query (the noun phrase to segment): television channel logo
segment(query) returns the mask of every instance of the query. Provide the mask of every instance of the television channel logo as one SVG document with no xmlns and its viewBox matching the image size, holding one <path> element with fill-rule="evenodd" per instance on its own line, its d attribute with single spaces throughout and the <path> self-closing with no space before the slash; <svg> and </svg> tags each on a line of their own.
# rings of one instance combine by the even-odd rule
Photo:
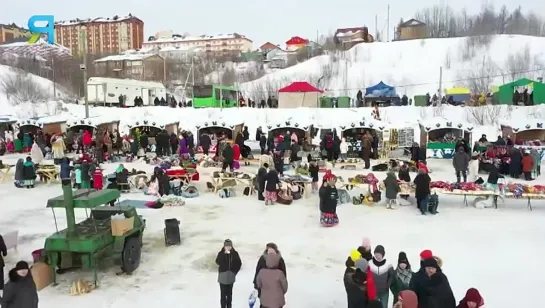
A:
<svg viewBox="0 0 545 308">
<path fill-rule="evenodd" d="M 55 44 L 54 35 L 55 35 L 54 28 L 54 15 L 34 15 L 29 18 L 28 23 L 28 27 L 32 35 L 28 41 L 29 44 L 33 44 L 37 43 L 40 38 L 42 34 L 47 34 L 47 39 L 49 44 Z M 36 26 L 36 23 L 46 24 L 43 26 Z"/>
</svg>

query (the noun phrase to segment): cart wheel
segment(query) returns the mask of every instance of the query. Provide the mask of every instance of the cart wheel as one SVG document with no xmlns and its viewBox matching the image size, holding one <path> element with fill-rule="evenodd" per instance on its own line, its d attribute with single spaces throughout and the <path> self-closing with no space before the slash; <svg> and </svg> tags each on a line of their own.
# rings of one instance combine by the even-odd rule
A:
<svg viewBox="0 0 545 308">
<path fill-rule="evenodd" d="M 137 237 L 129 237 L 126 241 L 122 254 L 122 271 L 129 274 L 135 271 L 138 267 L 140 262 L 141 254 L 141 246 L 139 241 Z"/>
</svg>

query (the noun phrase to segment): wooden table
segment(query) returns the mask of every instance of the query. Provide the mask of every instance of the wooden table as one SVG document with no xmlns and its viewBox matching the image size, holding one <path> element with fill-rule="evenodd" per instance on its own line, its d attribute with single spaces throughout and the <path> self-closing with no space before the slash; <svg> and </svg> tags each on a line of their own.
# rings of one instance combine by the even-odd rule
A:
<svg viewBox="0 0 545 308">
<path fill-rule="evenodd" d="M 59 175 L 60 172 L 55 168 L 48 168 L 44 169 L 37 169 L 36 174 L 39 175 L 40 175 L 40 179 L 41 181 L 50 182 L 55 181 Z"/>
<path fill-rule="evenodd" d="M 234 187 L 239 184 L 241 184 L 245 186 L 245 187 L 249 187 L 250 192 L 249 195 L 253 194 L 255 189 L 253 185 L 253 180 L 255 176 L 248 179 L 235 177 L 224 177 L 212 178 L 212 182 L 214 187 L 214 193 L 218 192 L 221 189 L 225 188 L 225 184 L 230 181 L 234 181 L 236 185 L 232 186 L 228 186 L 230 187 Z"/>
<path fill-rule="evenodd" d="M 9 173 L 12 167 L 13 166 L 7 165 L 5 165 L 4 168 L 0 169 L 0 183 L 5 183 L 9 178 Z"/>
<path fill-rule="evenodd" d="M 312 182 L 308 181 L 281 181 L 284 183 L 288 186 L 288 189 L 292 189 L 289 187 L 292 185 L 297 185 L 299 189 L 299 191 L 302 191 L 303 193 L 303 197 L 306 199 L 310 198 L 310 193 L 312 190 Z"/>
</svg>

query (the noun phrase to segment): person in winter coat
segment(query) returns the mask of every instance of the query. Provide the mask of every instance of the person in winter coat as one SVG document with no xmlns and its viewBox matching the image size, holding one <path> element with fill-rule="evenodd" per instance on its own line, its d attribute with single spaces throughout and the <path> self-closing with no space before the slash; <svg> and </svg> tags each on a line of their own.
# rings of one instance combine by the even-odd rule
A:
<svg viewBox="0 0 545 308">
<path fill-rule="evenodd" d="M 332 134 L 330 133 L 329 133 L 325 135 L 323 141 L 322 140 L 324 150 L 326 151 L 327 159 L 327 160 L 331 162 L 333 160 L 334 142 L 334 138 Z"/>
<path fill-rule="evenodd" d="M 259 168 L 256 178 L 257 189 L 258 193 L 258 199 L 259 201 L 263 201 L 265 200 L 264 195 L 265 190 L 266 178 L 268 171 L 269 165 L 265 162 L 262 167 Z"/>
<path fill-rule="evenodd" d="M 310 177 L 312 177 L 312 192 L 315 193 L 318 191 L 319 187 L 318 183 L 319 181 L 319 167 L 316 161 L 310 161 L 309 165 L 309 169 Z"/>
<path fill-rule="evenodd" d="M 431 191 L 430 187 L 431 179 L 427 173 L 423 169 L 419 169 L 418 174 L 414 179 L 414 183 L 416 187 L 415 190 L 415 196 L 417 203 L 417 207 L 421 210 L 422 216 L 426 214 L 428 207 L 428 202 Z"/>
<path fill-rule="evenodd" d="M 348 147 L 349 147 L 347 142 L 345 138 L 342 138 L 341 142 L 339 146 L 340 154 L 340 158 L 341 162 L 343 162 L 347 160 Z"/>
<path fill-rule="evenodd" d="M 377 135 L 373 131 L 372 140 L 372 144 L 373 156 L 372 154 L 373 159 L 378 159 L 379 157 L 378 147 L 379 143 L 379 139 Z"/>
<path fill-rule="evenodd" d="M 340 139 L 334 131 L 333 136 L 334 134 L 333 149 L 333 160 L 336 161 L 340 158 L 340 147 L 341 141 Z"/>
<path fill-rule="evenodd" d="M 3 238 L 1 234 L 0 237 L 0 290 L 3 290 L 4 288 L 4 268 L 5 266 L 4 257 L 8 256 L 7 255 L 7 248 L 6 246 Z"/>
<path fill-rule="evenodd" d="M 273 155 L 274 168 L 277 172 L 279 175 L 283 175 L 284 167 L 284 159 L 282 155 L 282 152 L 274 152 Z"/>
<path fill-rule="evenodd" d="M 413 291 L 409 290 L 404 290 L 399 293 L 398 300 L 399 301 L 394 304 L 393 308 L 418 308 L 418 300 L 417 296 Z"/>
<path fill-rule="evenodd" d="M 264 194 L 265 205 L 273 205 L 277 201 L 277 197 L 278 185 L 280 183 L 279 176 L 276 170 L 274 169 L 270 169 L 265 178 L 266 182 Z"/>
<path fill-rule="evenodd" d="M 55 136 L 57 137 L 53 137 L 52 147 L 53 157 L 56 161 L 56 162 L 60 161 L 60 159 L 64 157 L 66 148 L 63 138 L 60 136 Z"/>
<path fill-rule="evenodd" d="M 530 154 L 531 155 L 533 159 L 533 163 L 532 176 L 533 178 L 537 178 L 538 177 L 540 172 L 538 172 L 540 168 L 541 160 L 541 156 L 539 152 L 535 149 L 531 149 Z"/>
<path fill-rule="evenodd" d="M 459 146 L 457 151 L 453 158 L 453 165 L 458 183 L 460 183 L 461 179 L 462 176 L 463 178 L 463 182 L 467 182 L 467 171 L 469 166 L 469 162 L 470 158 L 469 157 L 462 146 Z"/>
<path fill-rule="evenodd" d="M 26 153 L 30 152 L 31 147 L 33 143 L 33 138 L 30 133 L 25 133 L 23 137 L 23 142 L 24 152 Z"/>
<path fill-rule="evenodd" d="M 512 151 L 510 156 L 511 160 L 510 162 L 509 169 L 511 177 L 516 179 L 519 178 L 522 173 L 522 155 L 519 149 L 517 148 L 512 148 Z"/>
<path fill-rule="evenodd" d="M 362 157 L 364 161 L 364 168 L 369 170 L 370 166 L 370 160 L 372 156 L 372 138 L 369 134 L 365 134 L 362 138 Z"/>
<path fill-rule="evenodd" d="M 239 145 L 235 143 L 232 147 L 233 151 L 233 161 L 239 161 L 241 157 L 241 150 Z"/>
<path fill-rule="evenodd" d="M 24 159 L 20 158 L 17 162 L 15 168 L 14 181 L 14 185 L 18 188 L 22 188 L 24 185 L 24 174 L 23 176 L 24 168 Z"/>
<path fill-rule="evenodd" d="M 174 132 L 170 134 L 169 141 L 170 146 L 171 150 L 171 152 L 174 156 L 177 153 L 179 142 L 177 135 Z"/>
<path fill-rule="evenodd" d="M 258 126 L 256 130 L 255 139 L 255 141 L 260 141 L 263 134 L 263 131 L 261 126 Z"/>
<path fill-rule="evenodd" d="M 73 168 L 70 165 L 70 160 L 66 157 L 65 157 L 61 159 L 60 166 L 60 179 L 70 179 L 71 177 L 71 172 Z"/>
<path fill-rule="evenodd" d="M 5 285 L 2 297 L 0 297 L 0 306 L 3 308 L 38 308 L 39 299 L 36 286 L 30 272 L 28 263 L 24 261 L 19 261 L 14 268 L 9 271 L 9 281 Z"/>
<path fill-rule="evenodd" d="M 337 189 L 335 185 L 336 181 L 336 177 L 331 175 L 327 180 L 323 182 L 322 186 L 319 191 L 320 207 L 320 223 L 324 226 L 329 227 L 337 225 L 339 223 L 339 219 L 336 213 L 336 209 L 338 204 L 338 198 L 339 198 Z"/>
<path fill-rule="evenodd" d="M 367 261 L 364 259 L 359 259 L 357 262 L 357 266 L 354 271 L 346 273 L 343 280 L 347 296 L 347 308 L 367 308 L 369 303 L 370 299 L 368 292 L 369 291 L 368 284 L 368 270 Z"/>
<path fill-rule="evenodd" d="M 92 141 L 92 136 L 90 132 L 91 131 L 86 130 L 83 132 L 82 139 L 83 147 L 83 152 L 87 151 L 91 146 L 93 139 Z"/>
<path fill-rule="evenodd" d="M 39 165 L 42 161 L 44 158 L 43 152 L 42 151 L 36 142 L 34 142 L 31 149 L 30 154 L 32 161 L 37 165 Z"/>
<path fill-rule="evenodd" d="M 388 170 L 386 179 L 383 181 L 385 188 L 386 201 L 386 205 L 387 209 L 393 209 L 396 207 L 397 201 L 397 195 L 400 191 L 400 187 L 393 171 L 389 171 Z"/>
<path fill-rule="evenodd" d="M 468 181 L 471 182 L 476 182 L 479 177 L 479 162 L 480 162 L 479 158 L 480 154 L 477 152 L 473 152 L 473 153 L 468 165 Z"/>
<path fill-rule="evenodd" d="M 398 173 L 398 179 L 407 183 L 410 183 L 411 181 L 410 173 L 409 172 L 409 168 L 407 164 L 403 163 L 400 167 Z"/>
<path fill-rule="evenodd" d="M 243 138 L 244 141 L 248 141 L 250 139 L 250 135 L 248 129 L 247 125 L 246 127 L 245 125 L 242 133 L 243 135 L 244 140 Z"/>
<path fill-rule="evenodd" d="M 186 137 L 182 134 L 179 138 L 179 146 L 178 151 L 180 156 L 186 158 L 186 160 L 189 156 L 189 148 L 187 143 L 188 141 Z"/>
<path fill-rule="evenodd" d="M 261 155 L 263 155 L 267 154 L 267 139 L 265 135 L 266 134 L 261 134 L 258 141 L 259 141 L 259 145 L 261 150 Z"/>
<path fill-rule="evenodd" d="M 221 308 L 232 308 L 232 293 L 234 284 L 236 280 L 236 276 L 241 269 L 242 263 L 238 252 L 234 249 L 232 241 L 230 239 L 226 239 L 222 248 L 218 253 L 215 261 L 218 266 L 218 282 L 220 285 L 220 300 Z"/>
<path fill-rule="evenodd" d="M 265 249 L 263 253 L 258 260 L 255 272 L 253 281 L 254 289 L 259 291 L 260 293 L 260 289 L 258 286 L 256 281 L 258 273 L 259 273 L 261 269 L 266 268 L 266 263 L 265 259 L 266 255 L 275 254 L 281 257 L 280 258 L 278 268 L 279 269 L 283 272 L 285 277 L 287 278 L 287 274 L 285 262 L 281 255 L 281 253 L 278 248 L 277 244 L 270 242 L 272 243 L 267 243 Z"/>
<path fill-rule="evenodd" d="M 202 149 L 204 155 L 209 155 L 209 151 L 212 143 L 210 136 L 207 134 L 202 134 L 200 140 L 200 145 Z"/>
<path fill-rule="evenodd" d="M 484 300 L 477 289 L 473 288 L 469 288 L 466 293 L 465 297 L 461 300 L 459 304 L 456 308 L 484 308 Z"/>
<path fill-rule="evenodd" d="M 525 151 L 524 155 L 523 155 L 521 163 L 522 167 L 522 171 L 524 175 L 525 180 L 529 181 L 533 180 L 532 175 L 533 168 L 534 166 L 534 162 L 533 158 L 530 154 L 530 151 Z"/>
<path fill-rule="evenodd" d="M 390 289 L 393 296 L 393 301 L 395 305 L 399 300 L 399 293 L 405 290 L 409 290 L 410 282 L 412 278 L 413 273 L 409 262 L 407 256 L 405 252 L 400 252 L 398 258 L 398 264 L 395 270 L 395 274 L 393 282 Z"/>
<path fill-rule="evenodd" d="M 260 303 L 263 308 L 282 308 L 285 304 L 285 295 L 288 290 L 288 282 L 284 273 L 280 268 L 280 255 L 276 254 L 267 254 L 264 258 L 265 260 L 266 268 L 261 268 L 256 277 L 256 284 L 259 290 L 261 290 L 259 298 L 260 298 Z"/>
<path fill-rule="evenodd" d="M 225 145 L 225 147 L 222 152 L 223 161 L 222 168 L 222 172 L 225 172 L 228 166 L 231 173 L 233 170 L 234 154 L 235 154 L 233 149 L 229 143 L 227 142 Z"/>
<path fill-rule="evenodd" d="M 149 144 L 149 141 L 148 136 L 146 132 L 142 132 L 142 133 L 139 138 L 139 144 L 142 149 L 145 152 L 143 153 L 147 153 Z"/>
<path fill-rule="evenodd" d="M 294 141 L 292 141 L 290 148 L 290 162 L 294 163 L 302 160 L 302 159 L 303 158 L 298 155 L 301 150 L 301 146 L 297 143 Z"/>
<path fill-rule="evenodd" d="M 442 271 L 436 259 L 432 257 L 421 261 L 422 270 L 412 276 L 410 285 L 410 289 L 415 292 L 418 298 L 418 308 L 455 308 L 456 306 L 455 298 L 452 291 L 448 280 L 446 276 Z"/>
<path fill-rule="evenodd" d="M 377 245 L 374 250 L 374 254 L 373 258 L 369 264 L 370 269 L 373 275 L 374 282 L 377 290 L 377 295 L 378 299 L 382 302 L 384 308 L 388 308 L 388 303 L 390 288 L 392 285 L 395 278 L 394 270 L 391 264 L 386 261 L 385 256 L 385 248 L 381 245 Z"/>
<path fill-rule="evenodd" d="M 36 171 L 35 166 L 30 156 L 29 155 L 24 163 L 23 172 L 23 180 L 24 180 L 23 184 L 27 189 L 34 188 L 35 181 L 36 175 Z"/>
<path fill-rule="evenodd" d="M 14 139 L 14 151 L 17 153 L 22 153 L 24 148 L 23 145 L 23 137 L 22 133 L 20 133 L 16 136 L 18 137 Z"/>
<path fill-rule="evenodd" d="M 362 242 L 362 245 L 357 248 L 357 251 L 360 253 L 361 257 L 368 261 L 370 261 L 371 260 L 373 256 L 371 250 L 371 244 L 369 238 L 364 238 Z M 353 259 L 351 254 L 347 259 L 345 263 L 346 267 L 349 268 L 354 266 L 354 264 L 355 260 Z"/>
</svg>

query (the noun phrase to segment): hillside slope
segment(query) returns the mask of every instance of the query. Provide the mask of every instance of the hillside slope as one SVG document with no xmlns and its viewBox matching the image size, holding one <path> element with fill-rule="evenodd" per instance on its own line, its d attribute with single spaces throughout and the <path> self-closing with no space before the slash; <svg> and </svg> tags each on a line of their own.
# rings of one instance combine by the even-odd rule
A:
<svg viewBox="0 0 545 308">
<path fill-rule="evenodd" d="M 328 95 L 347 95 L 354 96 L 357 91 L 376 84 L 381 81 L 396 87 L 399 94 L 406 94 L 410 97 L 420 94 L 433 93 L 439 88 L 440 68 L 443 68 L 442 89 L 461 86 L 475 88 L 481 91 L 492 85 L 500 85 L 523 76 L 531 78 L 542 76 L 545 65 L 545 38 L 516 35 L 498 35 L 489 37 L 412 40 L 384 43 L 360 44 L 347 51 L 334 53 L 313 58 L 301 64 L 269 74 L 259 79 L 241 85 L 243 92 L 251 97 L 260 98 L 294 81 L 302 80 L 310 82 L 327 91 Z"/>
</svg>

